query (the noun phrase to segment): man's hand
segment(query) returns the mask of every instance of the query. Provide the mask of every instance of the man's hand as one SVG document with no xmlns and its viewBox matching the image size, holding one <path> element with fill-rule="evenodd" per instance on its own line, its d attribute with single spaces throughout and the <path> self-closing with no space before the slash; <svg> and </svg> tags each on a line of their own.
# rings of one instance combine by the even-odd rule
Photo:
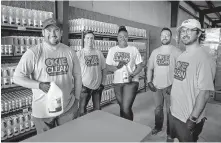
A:
<svg viewBox="0 0 221 143">
<path fill-rule="evenodd" d="M 169 96 L 171 93 L 172 85 L 168 87 L 167 86 L 166 92 Z"/>
<path fill-rule="evenodd" d="M 132 82 L 132 78 L 133 79 L 135 75 L 132 74 L 128 77 L 129 83 Z"/>
<path fill-rule="evenodd" d="M 192 132 L 194 131 L 196 126 L 196 122 L 192 121 L 189 119 L 188 119 L 186 123 L 188 129 Z"/>
<path fill-rule="evenodd" d="M 120 61 L 117 67 L 117 69 L 119 69 L 123 67 L 125 64 L 126 66 L 126 62 L 122 61 Z"/>
<path fill-rule="evenodd" d="M 149 89 L 153 92 L 156 92 L 157 90 L 151 81 L 150 83 L 149 81 L 148 85 Z"/>
<path fill-rule="evenodd" d="M 101 83 L 99 87 L 97 90 L 99 91 L 103 91 L 104 87 L 103 83 L 102 85 Z"/>
<path fill-rule="evenodd" d="M 50 88 L 50 82 L 40 82 L 39 87 L 39 89 L 46 93 L 48 93 L 48 92 Z"/>
</svg>

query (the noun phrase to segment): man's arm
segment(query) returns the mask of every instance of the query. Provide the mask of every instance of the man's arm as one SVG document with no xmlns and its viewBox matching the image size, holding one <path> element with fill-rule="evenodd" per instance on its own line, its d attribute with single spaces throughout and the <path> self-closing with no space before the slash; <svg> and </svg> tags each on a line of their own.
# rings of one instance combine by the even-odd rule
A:
<svg viewBox="0 0 221 143">
<path fill-rule="evenodd" d="M 194 117 L 198 118 L 201 114 L 202 112 L 205 108 L 207 102 L 209 98 L 209 91 L 207 90 L 201 90 L 198 96 L 197 97 L 194 108 L 190 116 L 190 117 Z"/>
<path fill-rule="evenodd" d="M 141 72 L 141 71 L 143 67 L 141 62 L 140 64 L 138 64 L 135 70 L 131 75 L 135 76 Z"/>
<path fill-rule="evenodd" d="M 34 54 L 31 50 L 27 50 L 21 58 L 21 59 L 18 64 L 15 70 L 15 72 L 13 76 L 14 83 L 21 86 L 28 88 L 35 89 L 39 89 L 39 86 L 40 82 L 35 80 L 31 79 L 30 78 L 31 73 L 34 71 L 35 55 Z"/>
<path fill-rule="evenodd" d="M 147 72 L 147 79 L 148 83 L 151 82 L 152 82 L 152 78 L 153 74 L 154 66 L 152 58 L 153 56 L 153 51 L 149 59 L 148 64 L 148 65 L 147 69 L 148 67 Z"/>
<path fill-rule="evenodd" d="M 108 65 L 106 65 L 107 69 L 106 67 L 107 71 L 114 72 L 117 70 L 118 70 L 116 66 L 106 64 Z"/>
<path fill-rule="evenodd" d="M 202 60 L 198 69 L 198 71 L 197 84 L 200 91 L 196 99 L 195 103 L 194 108 L 190 116 L 190 118 L 193 117 L 198 118 L 201 114 L 202 112 L 205 108 L 207 102 L 209 98 L 209 93 L 214 90 L 214 86 L 213 82 L 214 76 L 214 69 L 211 64 L 209 60 L 210 59 L 204 59 L 203 62 Z"/>
<path fill-rule="evenodd" d="M 74 94 L 77 100 L 79 101 L 82 87 L 82 80 L 81 69 L 79 61 L 75 52 L 74 53 L 74 61 L 73 59 L 74 63 L 73 71 L 74 83 L 74 89 L 75 93 Z"/>
</svg>

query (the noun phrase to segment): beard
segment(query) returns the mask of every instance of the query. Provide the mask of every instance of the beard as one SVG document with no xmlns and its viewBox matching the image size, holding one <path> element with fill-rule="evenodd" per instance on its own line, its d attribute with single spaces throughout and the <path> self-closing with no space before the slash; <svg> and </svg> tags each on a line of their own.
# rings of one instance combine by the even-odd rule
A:
<svg viewBox="0 0 221 143">
<path fill-rule="evenodd" d="M 168 40 L 163 40 L 161 41 L 162 45 L 169 45 L 170 43 L 170 41 Z"/>
<path fill-rule="evenodd" d="M 190 39 L 190 37 L 183 37 L 181 40 L 184 45 L 190 45 L 197 41 L 197 37 L 193 39 Z"/>
</svg>

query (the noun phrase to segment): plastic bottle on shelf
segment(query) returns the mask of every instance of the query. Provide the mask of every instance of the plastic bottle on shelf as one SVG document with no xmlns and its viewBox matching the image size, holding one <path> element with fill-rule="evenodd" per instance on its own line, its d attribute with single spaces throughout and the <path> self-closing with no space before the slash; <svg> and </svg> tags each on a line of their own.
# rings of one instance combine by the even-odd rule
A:
<svg viewBox="0 0 221 143">
<path fill-rule="evenodd" d="M 2 118 L 1 121 L 1 140 L 3 141 L 7 139 L 7 131 L 6 130 L 7 126 L 6 122 L 4 118 Z"/>
<path fill-rule="evenodd" d="M 16 23 L 15 18 L 16 17 L 15 14 L 15 8 L 13 7 L 9 7 L 9 23 L 10 25 L 14 25 Z"/>
<path fill-rule="evenodd" d="M 8 117 L 4 120 L 6 120 L 7 127 L 6 128 L 7 134 L 7 138 L 9 138 L 13 137 L 13 133 L 12 120 L 10 117 Z"/>
<path fill-rule="evenodd" d="M 24 118 L 23 114 L 19 114 L 18 116 L 19 120 L 18 124 L 19 122 L 19 125 L 20 133 L 24 133 L 25 131 Z"/>
<path fill-rule="evenodd" d="M 34 11 L 30 10 L 25 11 L 29 13 L 27 14 L 28 16 L 28 26 L 33 27 L 34 23 L 33 25 L 33 12 Z"/>
<path fill-rule="evenodd" d="M 41 11 L 37 11 L 37 15 L 39 16 L 37 16 L 39 19 L 38 18 L 39 22 L 39 27 L 43 27 L 43 23 L 42 22 L 44 21 L 43 16 L 43 12 Z"/>
<path fill-rule="evenodd" d="M 15 12 L 17 13 L 15 13 L 16 17 L 16 25 L 20 25 L 19 26 L 21 25 L 22 13 L 22 9 L 20 8 L 16 8 Z"/>
<path fill-rule="evenodd" d="M 22 26 L 27 26 L 28 24 L 27 19 L 28 21 L 28 10 L 22 8 L 21 11 L 22 22 Z"/>
<path fill-rule="evenodd" d="M 24 120 L 25 124 L 25 131 L 29 131 L 31 128 L 30 117 L 29 113 L 24 113 L 26 114 L 23 114 L 25 118 L 25 122 Z"/>
<path fill-rule="evenodd" d="M 40 18 L 38 16 L 38 11 L 36 10 L 32 10 L 33 14 L 33 26 L 35 27 L 39 27 L 39 22 L 38 22 Z"/>
<path fill-rule="evenodd" d="M 1 19 L 3 24 L 5 24 L 9 23 L 9 18 L 8 7 L 4 5 L 1 5 Z"/>
<path fill-rule="evenodd" d="M 14 116 L 11 116 L 12 120 L 12 124 L 13 132 L 14 136 L 16 136 L 21 133 L 20 132 L 18 121 L 18 117 L 16 115 L 12 115 Z"/>
</svg>

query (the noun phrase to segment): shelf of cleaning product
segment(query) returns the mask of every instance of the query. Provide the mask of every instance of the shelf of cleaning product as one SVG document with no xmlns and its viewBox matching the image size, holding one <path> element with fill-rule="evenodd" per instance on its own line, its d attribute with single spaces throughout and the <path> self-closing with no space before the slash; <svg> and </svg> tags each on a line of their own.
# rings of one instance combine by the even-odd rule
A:
<svg viewBox="0 0 221 143">
<path fill-rule="evenodd" d="M 1 30 L 6 30 L 21 31 L 36 32 L 42 32 L 42 28 L 36 27 L 23 26 L 11 25 L 3 24 L 5 25 L 1 25 Z"/>
</svg>

